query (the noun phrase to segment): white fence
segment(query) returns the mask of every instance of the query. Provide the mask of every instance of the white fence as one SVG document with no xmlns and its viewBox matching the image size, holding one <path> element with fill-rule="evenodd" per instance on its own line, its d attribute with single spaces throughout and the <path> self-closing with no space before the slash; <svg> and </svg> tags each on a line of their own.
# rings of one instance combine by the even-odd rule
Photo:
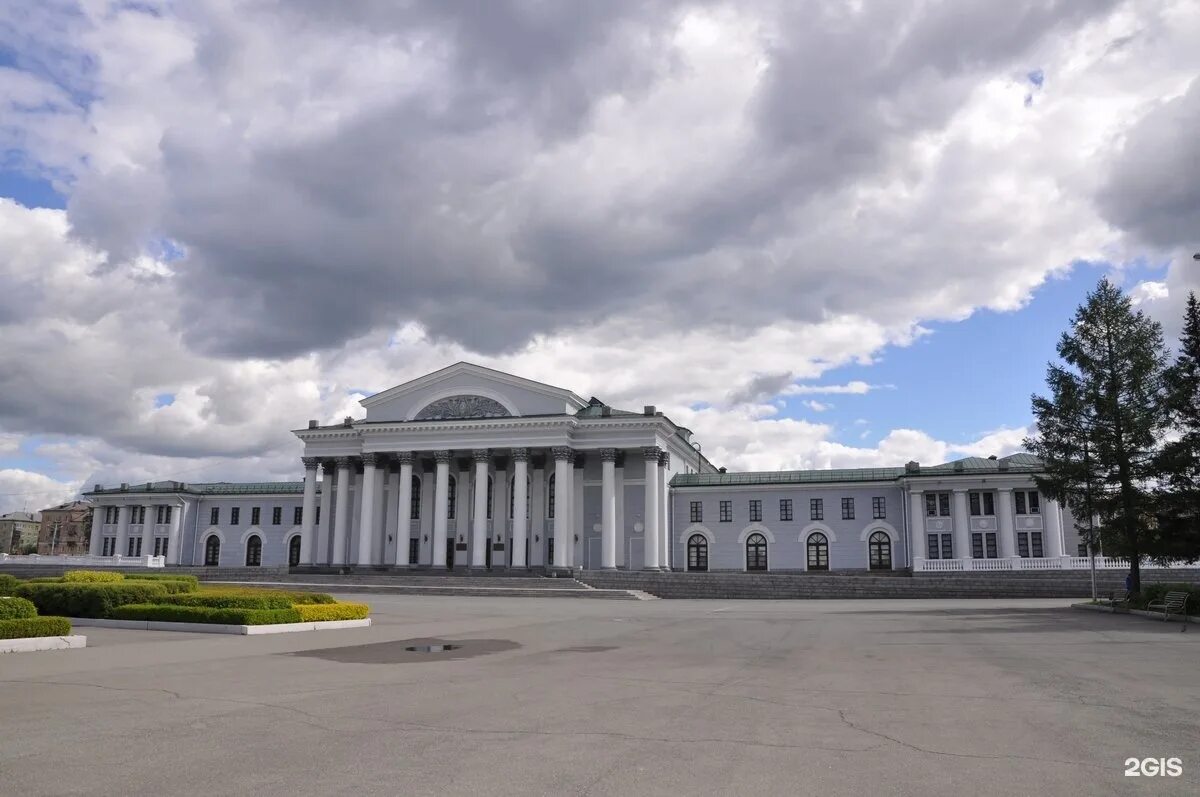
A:
<svg viewBox="0 0 1200 797">
<path fill-rule="evenodd" d="M 1039 558 L 1013 557 L 1011 558 L 915 559 L 913 572 L 1011 571 L 1052 570 L 1090 570 L 1090 561 L 1088 557 L 1069 557 Z M 1130 566 L 1129 560 L 1124 558 L 1096 556 L 1096 569 L 1111 570 L 1128 570 Z M 1163 565 L 1146 562 L 1141 563 L 1141 569 L 1165 569 L 1197 567 L 1195 563 L 1178 561 Z"/>
<path fill-rule="evenodd" d="M 116 566 L 133 567 L 160 568 L 165 567 L 165 556 L 107 556 L 79 555 L 18 555 L 0 554 L 0 564 L 73 566 L 90 568 L 99 567 L 112 567 Z"/>
</svg>

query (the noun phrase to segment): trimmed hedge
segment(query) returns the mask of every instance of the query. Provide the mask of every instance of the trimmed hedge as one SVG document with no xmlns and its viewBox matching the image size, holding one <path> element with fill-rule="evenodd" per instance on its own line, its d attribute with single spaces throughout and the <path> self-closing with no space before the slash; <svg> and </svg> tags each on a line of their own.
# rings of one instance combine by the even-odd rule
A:
<svg viewBox="0 0 1200 797">
<path fill-rule="evenodd" d="M 101 618 L 110 616 L 110 612 L 117 607 L 126 604 L 161 602 L 168 594 L 167 589 L 161 584 L 151 582 L 139 583 L 94 583 L 24 584 L 17 589 L 17 595 L 33 602 L 40 614 L 73 617 Z"/>
<path fill-rule="evenodd" d="M 0 596 L 4 596 L 13 595 L 16 588 L 24 582 L 9 574 L 0 574 Z"/>
<path fill-rule="evenodd" d="M 336 600 L 332 595 L 324 593 L 304 592 L 286 592 L 294 605 L 328 605 L 335 604 Z"/>
<path fill-rule="evenodd" d="M 114 619 L 168 622 L 180 622 L 243 625 L 265 625 L 300 622 L 300 616 L 295 609 L 265 609 L 219 608 L 199 606 L 162 605 L 144 604 L 130 604 L 115 608 L 109 616 Z"/>
<path fill-rule="evenodd" d="M 173 579 L 154 579 L 138 580 L 137 579 L 124 582 L 137 584 L 142 583 L 153 584 L 162 586 L 170 595 L 183 594 L 188 594 L 196 592 L 196 585 L 188 581 Z"/>
<path fill-rule="evenodd" d="M 293 605 L 290 597 L 285 594 L 264 592 L 260 594 L 225 593 L 210 591 L 167 596 L 161 603 L 180 606 L 195 606 L 215 608 L 260 609 L 289 609 Z"/>
<path fill-rule="evenodd" d="M 67 618 L 47 616 L 18 619 L 10 619 L 0 620 L 0 639 L 14 639 L 55 636 L 65 636 L 71 634 L 71 624 Z"/>
<path fill-rule="evenodd" d="M 0 620 L 17 619 L 24 619 L 34 617 L 38 614 L 36 606 L 31 602 L 26 599 L 18 597 L 4 597 L 0 599 Z"/>
<path fill-rule="evenodd" d="M 188 582 L 192 588 L 188 590 L 179 590 L 182 592 L 188 592 L 193 591 L 199 586 L 199 580 L 197 576 L 180 573 L 173 573 L 169 571 L 162 573 L 124 573 L 126 580 L 172 581 Z"/>
<path fill-rule="evenodd" d="M 1163 601 L 1167 592 L 1184 592 L 1190 595 L 1187 601 L 1186 607 L 1188 615 L 1200 615 L 1200 585 L 1195 585 L 1183 583 L 1157 583 L 1153 584 L 1144 584 L 1135 608 L 1145 609 L 1149 603 Z"/>
<path fill-rule="evenodd" d="M 323 593 L 303 592 L 254 587 L 230 587 L 219 585 L 205 585 L 200 588 L 199 594 L 207 594 L 218 593 L 226 595 L 236 595 L 259 596 L 266 594 L 281 596 L 285 596 L 292 605 L 307 604 L 332 604 L 336 602 L 332 595 Z"/>
<path fill-rule="evenodd" d="M 337 603 L 333 604 L 307 604 L 297 605 L 295 608 L 303 621 L 309 622 L 364 619 L 369 615 L 369 606 L 357 603 Z"/>
<path fill-rule="evenodd" d="M 68 583 L 112 583 L 124 581 L 124 575 L 120 572 L 114 571 L 110 572 L 106 571 L 73 570 L 75 571 L 67 571 L 62 578 L 63 582 Z"/>
</svg>

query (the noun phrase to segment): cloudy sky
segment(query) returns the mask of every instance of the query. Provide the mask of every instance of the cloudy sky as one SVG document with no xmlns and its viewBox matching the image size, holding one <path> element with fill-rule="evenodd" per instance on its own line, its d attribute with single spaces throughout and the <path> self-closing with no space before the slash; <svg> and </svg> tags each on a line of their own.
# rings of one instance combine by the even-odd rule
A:
<svg viewBox="0 0 1200 797">
<path fill-rule="evenodd" d="M 636 408 L 652 402 L 694 430 L 715 463 L 739 469 L 893 464 L 1017 450 L 1058 334 L 1086 291 L 1107 273 L 1173 331 L 1187 290 L 1200 283 L 1191 253 L 1200 248 L 1200 14 L 1195 0 L 611 1 L 302 0 L 8 0 L 0 4 L 0 510 L 42 507 L 94 482 L 298 478 L 300 450 L 289 429 L 362 413 L 357 399 L 463 358 Z"/>
</svg>

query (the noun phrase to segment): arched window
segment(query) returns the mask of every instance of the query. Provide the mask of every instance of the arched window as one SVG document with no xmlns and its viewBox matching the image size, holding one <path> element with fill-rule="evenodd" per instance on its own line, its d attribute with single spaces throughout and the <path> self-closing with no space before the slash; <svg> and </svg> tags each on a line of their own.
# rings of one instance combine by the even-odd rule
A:
<svg viewBox="0 0 1200 797">
<path fill-rule="evenodd" d="M 708 572 L 708 540 L 701 534 L 695 534 L 688 538 L 687 547 L 687 571 Z"/>
<path fill-rule="evenodd" d="M 814 532 L 807 539 L 807 570 L 829 570 L 828 553 L 828 540 L 822 532 Z"/>
<path fill-rule="evenodd" d="M 248 567 L 256 567 L 261 565 L 262 541 L 258 535 L 253 535 L 247 540 L 246 547 L 245 565 Z"/>
<path fill-rule="evenodd" d="M 208 537 L 205 544 L 205 549 L 204 566 L 218 566 L 220 557 L 220 539 L 214 534 Z"/>
<path fill-rule="evenodd" d="M 289 543 L 288 554 L 288 563 L 291 568 L 300 565 L 301 553 L 301 539 L 300 535 L 294 535 Z"/>
<path fill-rule="evenodd" d="M 547 504 L 546 517 L 552 520 L 555 516 L 555 478 L 556 474 L 551 474 L 548 481 L 547 496 Z"/>
<path fill-rule="evenodd" d="M 447 519 L 455 519 L 456 491 L 456 479 L 452 474 L 448 478 L 447 507 Z"/>
<path fill-rule="evenodd" d="M 891 553 L 891 539 L 884 531 L 876 531 L 869 536 L 869 569 L 874 570 L 892 570 Z"/>
<path fill-rule="evenodd" d="M 421 503 L 421 481 L 419 477 L 413 474 L 411 484 L 411 495 L 410 518 L 414 520 L 420 519 Z"/>
<path fill-rule="evenodd" d="M 486 511 L 486 519 L 493 519 L 494 484 L 493 477 L 489 474 L 487 482 Z"/>
<path fill-rule="evenodd" d="M 753 533 L 746 539 L 746 571 L 768 571 L 768 555 L 766 538 L 761 533 Z"/>
</svg>

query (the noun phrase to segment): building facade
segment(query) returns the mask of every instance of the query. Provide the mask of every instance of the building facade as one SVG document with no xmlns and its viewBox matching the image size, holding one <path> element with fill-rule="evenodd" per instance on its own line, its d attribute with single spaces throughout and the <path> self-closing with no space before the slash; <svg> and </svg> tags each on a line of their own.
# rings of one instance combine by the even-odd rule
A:
<svg viewBox="0 0 1200 797">
<path fill-rule="evenodd" d="M 0 515 L 0 551 L 16 555 L 31 551 L 36 551 L 40 528 L 40 514 L 19 511 Z"/>
<path fill-rule="evenodd" d="M 37 553 L 43 555 L 53 555 L 62 554 L 73 555 L 89 553 L 92 505 L 89 501 L 72 501 L 61 505 L 42 510 L 37 541 Z"/>
<path fill-rule="evenodd" d="M 314 421 L 294 432 L 303 445 L 303 481 L 253 484 L 160 482 L 95 489 L 85 495 L 96 504 L 90 553 L 99 556 L 164 556 L 167 565 L 298 565 L 373 568 L 552 568 L 745 571 L 1037 569 L 1062 566 L 1076 542 L 1064 537 L 1063 510 L 1035 490 L 1036 459 L 1028 455 L 891 468 L 726 474 L 703 457 L 690 432 L 649 405 L 640 412 L 621 410 L 573 392 L 467 363 L 460 363 L 362 400 L 367 417 L 325 427 Z"/>
</svg>

